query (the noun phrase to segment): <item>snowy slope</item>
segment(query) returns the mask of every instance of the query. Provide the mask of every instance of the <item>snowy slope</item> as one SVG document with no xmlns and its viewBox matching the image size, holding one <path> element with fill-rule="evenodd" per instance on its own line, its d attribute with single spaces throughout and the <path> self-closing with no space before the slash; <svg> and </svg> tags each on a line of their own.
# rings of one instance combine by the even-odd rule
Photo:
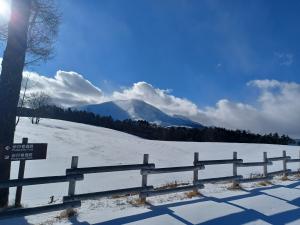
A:
<svg viewBox="0 0 300 225">
<path fill-rule="evenodd" d="M 232 151 L 237 151 L 239 157 L 247 161 L 257 161 L 261 159 L 264 151 L 268 152 L 269 156 L 281 156 L 283 150 L 287 150 L 287 154 L 297 158 L 299 147 L 274 145 L 250 144 L 171 142 L 146 140 L 124 133 L 108 129 L 63 121 L 43 119 L 40 125 L 31 125 L 29 119 L 23 118 L 17 128 L 16 142 L 20 142 L 22 137 L 28 137 L 30 142 L 45 142 L 49 143 L 47 160 L 27 161 L 25 177 L 49 176 L 54 175 L 63 175 L 66 168 L 70 167 L 71 156 L 75 155 L 79 156 L 79 167 L 138 163 L 142 162 L 143 154 L 150 153 L 150 162 L 155 163 L 157 167 L 192 165 L 194 151 L 199 151 L 200 159 L 217 159 L 232 158 Z M 181 199 L 184 195 L 180 194 L 164 196 L 150 199 L 152 205 L 162 205 L 163 209 L 173 211 L 172 217 L 165 210 L 161 215 L 156 215 L 158 211 L 144 207 L 131 207 L 127 198 L 115 199 L 104 199 L 96 201 L 85 201 L 79 212 L 79 216 L 71 223 L 78 224 L 99 224 L 106 221 L 113 220 L 114 222 L 104 224 L 124 224 L 120 218 L 129 217 L 126 223 L 133 222 L 132 224 L 196 224 L 214 219 L 234 213 L 239 213 L 245 209 L 258 207 L 261 212 L 270 215 L 286 210 L 298 210 L 299 201 L 293 204 L 288 203 L 285 201 L 295 201 L 300 195 L 297 183 L 274 181 L 281 185 L 289 185 L 293 188 L 282 186 L 265 190 L 279 198 L 273 198 L 263 192 L 251 194 L 251 190 L 246 191 L 228 191 L 226 184 L 209 184 L 201 192 L 209 198 Z M 130 172 L 109 173 L 89 175 L 85 176 L 85 180 L 77 183 L 76 188 L 77 193 L 81 193 L 137 186 L 141 185 L 141 177 L 139 172 Z M 67 192 L 67 184 L 50 184 L 27 187 L 23 189 L 23 201 L 26 206 L 30 206 L 47 204 L 49 197 L 53 195 L 58 202 Z M 188 172 L 163 175 L 153 175 L 149 177 L 149 185 L 159 186 L 173 181 L 188 182 L 192 181 L 192 173 Z M 71 224 L 70 221 L 57 221 L 53 218 L 58 212 L 28 217 L 14 220 L 0 221 L 0 224 L 22 224 L 25 220 L 36 225 L 50 219 L 54 224 Z M 205 170 L 200 172 L 199 176 L 203 178 L 221 176 L 227 176 L 232 174 L 232 166 L 228 165 L 207 166 Z M 248 176 L 252 173 L 262 173 L 262 168 L 242 168 L 238 170 L 240 174 Z M 270 171 L 282 169 L 282 163 L 276 163 L 269 167 Z M 16 178 L 17 165 L 14 161 L 12 178 Z M 229 204 L 217 199 L 226 199 L 234 202 Z M 179 219 L 173 215 L 178 215 L 191 223 L 183 223 L 184 219 Z M 261 197 L 265 205 L 256 205 Z M 297 162 L 290 168 L 295 169 L 300 168 Z M 248 188 L 255 187 L 255 184 L 248 184 Z M 243 199 L 237 196 L 249 196 Z M 12 192 L 10 198 L 13 199 L 14 193 Z M 259 214 L 260 220 L 265 218 Z M 145 216 L 135 216 L 140 214 Z"/>
<path fill-rule="evenodd" d="M 140 100 L 133 99 L 131 100 L 123 100 L 111 101 L 99 104 L 94 105 L 90 105 L 78 107 L 75 109 L 83 110 L 104 116 L 112 116 L 112 118 L 119 120 L 131 119 L 136 120 L 145 120 L 149 122 L 158 124 L 164 126 L 179 126 L 198 127 L 202 127 L 202 125 L 181 116 L 171 116 L 165 113 L 153 106 L 145 102 Z"/>
</svg>

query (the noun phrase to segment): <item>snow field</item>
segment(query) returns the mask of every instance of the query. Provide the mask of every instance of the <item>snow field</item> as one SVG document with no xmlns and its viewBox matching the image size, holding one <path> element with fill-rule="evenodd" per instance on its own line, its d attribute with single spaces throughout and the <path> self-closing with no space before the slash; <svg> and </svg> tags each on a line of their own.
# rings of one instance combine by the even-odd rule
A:
<svg viewBox="0 0 300 225">
<path fill-rule="evenodd" d="M 142 163 L 143 154 L 150 154 L 149 163 L 155 163 L 156 167 L 181 166 L 192 165 L 194 152 L 199 152 L 199 160 L 220 159 L 231 159 L 234 150 L 238 152 L 238 158 L 242 158 L 245 162 L 262 161 L 264 151 L 268 152 L 268 157 L 282 156 L 282 150 L 286 150 L 288 155 L 294 158 L 299 157 L 299 147 L 261 144 L 211 143 L 179 142 L 154 141 L 142 139 L 131 135 L 108 129 L 63 121 L 43 119 L 40 125 L 32 125 L 27 118 L 23 118 L 17 128 L 16 142 L 20 142 L 23 137 L 28 137 L 30 142 L 45 142 L 49 144 L 47 160 L 26 161 L 25 177 L 31 177 L 61 175 L 65 175 L 65 169 L 70 167 L 71 157 L 75 155 L 79 156 L 79 167 L 101 166 L 112 165 Z M 183 224 L 188 224 L 183 218 L 187 218 L 190 224 L 198 224 L 231 214 L 238 214 L 258 202 L 262 201 L 267 203 L 258 208 L 264 215 L 269 216 L 280 212 L 279 207 L 288 210 L 296 210 L 299 206 L 291 205 L 284 201 L 291 201 L 292 196 L 300 197 L 300 190 L 293 187 L 293 196 L 284 189 L 275 189 L 277 196 L 285 193 L 284 200 L 268 196 L 255 195 L 251 198 L 243 198 L 229 203 L 215 200 L 217 198 L 232 198 L 236 195 L 248 195 L 243 191 L 227 191 L 229 184 L 209 184 L 200 192 L 207 196 L 213 196 L 214 200 L 200 201 L 186 199 L 184 193 L 149 198 L 150 202 L 155 205 L 165 204 L 169 202 L 178 202 L 178 206 L 167 208 L 173 211 L 172 216 L 168 214 L 153 216 L 143 220 L 132 221 L 128 224 L 161 224 Z M 96 201 L 86 201 L 80 209 L 79 220 L 90 222 L 86 224 L 98 224 L 105 221 L 113 220 L 119 217 L 128 217 L 144 213 L 152 215 L 153 211 L 146 207 L 131 207 L 129 198 L 113 199 L 104 199 Z M 77 182 L 76 193 L 83 193 L 138 186 L 142 185 L 139 171 L 120 172 L 86 175 L 84 181 Z M 49 198 L 53 195 L 58 203 L 62 197 L 67 194 L 67 183 L 61 184 L 52 184 L 24 187 L 22 201 L 26 207 L 48 204 Z M 148 185 L 160 186 L 170 182 L 192 182 L 192 172 L 150 175 L 148 176 Z M 199 171 L 199 178 L 226 176 L 232 175 L 232 165 L 220 165 L 216 166 L 206 166 L 205 170 Z M 70 221 L 55 221 L 54 217 L 55 213 L 26 217 L 30 223 L 37 224 L 50 218 L 53 224 L 71 224 Z M 262 167 L 253 167 L 251 168 L 238 168 L 238 173 L 247 177 L 252 173 L 262 173 Z M 273 166 L 268 167 L 269 171 L 282 170 L 282 162 L 274 162 Z M 16 178 L 18 162 L 13 162 L 12 178 Z M 299 162 L 287 165 L 293 170 L 299 169 Z M 257 183 L 244 185 L 248 188 L 257 187 Z M 186 201 L 196 201 L 195 204 L 179 204 Z M 257 224 L 266 224 L 266 220 L 258 219 Z M 275 184 L 282 185 L 282 181 L 278 179 L 273 181 Z M 15 198 L 13 188 L 9 199 Z M 181 214 L 180 219 L 176 218 L 175 214 Z M 201 211 L 202 207 L 209 210 Z M 275 209 L 268 209 L 276 205 Z"/>
</svg>

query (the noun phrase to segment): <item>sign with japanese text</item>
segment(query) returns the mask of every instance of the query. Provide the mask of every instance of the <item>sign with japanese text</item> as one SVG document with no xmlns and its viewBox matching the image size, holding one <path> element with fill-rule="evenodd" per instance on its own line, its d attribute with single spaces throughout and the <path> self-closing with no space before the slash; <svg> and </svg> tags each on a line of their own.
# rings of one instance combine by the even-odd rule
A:
<svg viewBox="0 0 300 225">
<path fill-rule="evenodd" d="M 47 144 L 45 143 L 29 143 L 27 144 L 13 144 L 12 146 L 4 145 L 0 145 L 0 160 L 18 161 L 23 160 L 33 160 L 46 159 L 47 151 Z"/>
</svg>

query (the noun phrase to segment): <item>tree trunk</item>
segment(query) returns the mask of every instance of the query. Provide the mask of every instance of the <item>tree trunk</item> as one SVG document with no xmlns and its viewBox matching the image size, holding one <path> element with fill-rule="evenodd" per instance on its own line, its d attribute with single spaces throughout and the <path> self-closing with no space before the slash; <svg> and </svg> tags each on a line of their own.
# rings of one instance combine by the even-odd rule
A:
<svg viewBox="0 0 300 225">
<path fill-rule="evenodd" d="M 31 0 L 11 0 L 11 16 L 8 29 L 8 38 L 6 48 L 4 52 L 2 64 L 2 68 L 0 80 L 0 144 L 11 145 L 14 140 L 15 125 L 17 112 L 17 108 L 20 92 L 23 71 L 25 60 L 25 55 L 27 47 L 27 37 L 30 14 Z M 0 181 L 10 179 L 10 170 L 11 162 L 2 160 L 0 162 Z M 4 188 L 0 190 L 0 207 L 5 207 L 8 203 L 9 188 Z"/>
</svg>

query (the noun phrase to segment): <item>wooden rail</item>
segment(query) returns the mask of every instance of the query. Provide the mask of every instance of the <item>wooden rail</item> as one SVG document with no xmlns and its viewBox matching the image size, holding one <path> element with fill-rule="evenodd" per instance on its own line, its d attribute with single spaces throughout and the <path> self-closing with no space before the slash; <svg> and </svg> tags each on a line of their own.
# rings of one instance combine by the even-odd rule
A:
<svg viewBox="0 0 300 225">
<path fill-rule="evenodd" d="M 239 180 L 243 178 L 244 177 L 240 175 L 238 176 L 230 176 L 222 177 L 212 178 L 202 179 L 195 181 L 194 180 L 194 184 L 200 184 L 211 183 L 215 183 L 219 182 L 228 181 Z"/>
<path fill-rule="evenodd" d="M 118 195 L 132 195 L 137 194 L 141 192 L 149 191 L 154 189 L 153 186 L 148 186 L 146 187 L 138 187 L 122 189 L 113 190 L 100 192 L 87 193 L 74 195 L 70 196 L 64 196 L 63 200 L 64 202 L 69 201 L 83 200 L 99 198 L 104 197 L 110 197 Z"/>
<path fill-rule="evenodd" d="M 288 159 L 287 162 L 288 163 L 300 162 L 300 159 Z"/>
<path fill-rule="evenodd" d="M 283 156 L 281 157 L 274 157 L 268 158 L 268 161 L 272 161 L 270 162 L 277 161 L 288 160 L 292 158 L 289 156 Z"/>
<path fill-rule="evenodd" d="M 200 184 L 197 184 L 193 185 L 183 186 L 172 188 L 153 190 L 141 192 L 141 196 L 146 197 L 156 196 L 161 195 L 174 193 L 181 192 L 190 191 L 194 189 L 195 188 L 204 188 L 204 185 Z"/>
<path fill-rule="evenodd" d="M 242 163 L 244 161 L 241 159 L 226 159 L 224 160 L 209 160 L 199 161 L 198 160 L 197 165 L 211 165 L 226 164 L 238 163 Z"/>
<path fill-rule="evenodd" d="M 14 179 L 6 181 L 0 181 L 0 188 L 16 187 L 21 186 L 25 186 L 42 184 L 57 183 L 64 182 L 68 182 L 72 180 L 77 181 L 85 179 L 83 178 L 85 177 L 81 174 L 73 174 L 69 175 L 63 176 L 58 176 L 40 177 L 32 178 Z"/>
<path fill-rule="evenodd" d="M 264 177 L 248 178 L 244 178 L 239 180 L 239 183 L 243 183 L 254 182 L 258 182 L 263 181 L 270 180 L 273 178 L 270 176 L 266 176 L 268 177 Z"/>
<path fill-rule="evenodd" d="M 80 207 L 81 205 L 81 201 L 74 201 L 70 202 L 64 202 L 59 204 L 55 204 L 30 208 L 24 208 L 14 209 L 4 210 L 0 212 L 0 219 L 7 219 L 17 217 L 27 216 L 50 212 L 67 209 L 68 208 L 73 208 Z"/>
<path fill-rule="evenodd" d="M 155 167 L 155 164 L 146 164 L 148 165 L 142 164 L 133 164 L 131 165 L 123 165 L 111 166 L 93 167 L 67 169 L 66 172 L 66 174 L 89 174 L 96 173 L 113 172 L 124 171 L 135 170 L 146 169 L 150 169 Z"/>
<path fill-rule="evenodd" d="M 172 173 L 177 172 L 184 172 L 189 171 L 200 170 L 204 169 L 204 166 L 202 165 L 198 165 L 200 166 L 190 166 L 174 167 L 160 168 L 146 169 L 142 169 L 141 171 L 141 175 L 152 174 Z"/>
<path fill-rule="evenodd" d="M 268 165 L 272 165 L 272 162 L 249 162 L 245 163 L 237 163 L 237 167 L 252 167 L 261 166 Z"/>
</svg>

